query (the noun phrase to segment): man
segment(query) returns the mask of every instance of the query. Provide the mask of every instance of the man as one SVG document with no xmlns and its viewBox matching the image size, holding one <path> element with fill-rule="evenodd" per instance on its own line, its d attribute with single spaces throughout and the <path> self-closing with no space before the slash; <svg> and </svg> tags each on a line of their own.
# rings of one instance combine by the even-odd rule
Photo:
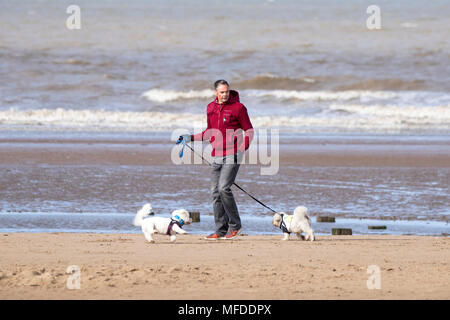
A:
<svg viewBox="0 0 450 320">
<path fill-rule="evenodd" d="M 253 127 L 250 121 L 246 107 L 239 100 L 239 95 L 237 91 L 229 90 L 229 84 L 224 80 L 217 80 L 214 84 L 214 92 L 216 96 L 215 100 L 207 105 L 207 128 L 201 133 L 194 135 L 186 135 L 180 136 L 179 141 L 185 140 L 187 142 L 198 140 L 201 141 L 209 139 L 213 149 L 211 154 L 213 158 L 212 164 L 211 185 L 216 231 L 205 238 L 206 240 L 233 239 L 241 232 L 241 222 L 238 210 L 231 188 L 235 180 L 244 152 L 248 149 L 253 136 Z"/>
</svg>

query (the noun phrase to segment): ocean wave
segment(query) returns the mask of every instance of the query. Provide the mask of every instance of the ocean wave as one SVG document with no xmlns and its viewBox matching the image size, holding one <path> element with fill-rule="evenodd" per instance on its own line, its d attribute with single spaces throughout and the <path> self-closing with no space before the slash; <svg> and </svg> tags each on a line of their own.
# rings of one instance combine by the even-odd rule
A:
<svg viewBox="0 0 450 320">
<path fill-rule="evenodd" d="M 428 88 L 426 81 L 422 80 L 408 80 L 408 81 L 400 79 L 362 79 L 357 81 L 345 84 L 340 84 L 334 87 L 335 90 L 378 90 L 376 91 L 384 90 L 388 91 L 405 90 L 423 90 Z"/>
<path fill-rule="evenodd" d="M 284 90 L 247 90 L 246 92 L 249 97 L 271 97 L 282 100 L 294 99 L 301 100 L 310 100 L 323 101 L 342 100 L 365 99 L 367 98 L 376 99 L 385 99 L 394 98 L 398 95 L 394 92 L 380 91 L 358 91 L 354 90 L 344 91 L 306 91 Z"/>
<path fill-rule="evenodd" d="M 250 89 L 273 90 L 306 90 L 314 88 L 317 80 L 311 77 L 292 78 L 288 77 L 282 77 L 276 76 L 272 74 L 264 74 L 248 79 L 240 80 L 242 81 L 233 82 L 233 86 L 237 88 L 244 89 Z"/>
<path fill-rule="evenodd" d="M 0 125 L 19 125 L 55 128 L 83 128 L 95 130 L 98 129 L 113 129 L 147 131 L 157 131 L 177 127 L 196 126 L 201 127 L 206 120 L 206 116 L 202 115 L 160 112 L 143 112 L 121 111 L 89 110 L 79 110 L 56 108 L 58 109 L 46 109 L 20 110 L 10 109 L 6 111 L 0 111 Z"/>
<path fill-rule="evenodd" d="M 329 101 L 336 100 L 369 99 L 385 99 L 394 98 L 398 96 L 397 92 L 385 91 L 365 91 L 359 90 L 337 91 L 308 91 L 286 90 L 239 90 L 241 97 L 249 97 L 272 98 L 276 100 L 291 100 L 289 99 L 302 100 Z M 211 90 L 199 90 L 179 91 L 171 90 L 151 89 L 140 95 L 150 101 L 162 103 L 173 101 L 191 99 L 209 99 L 213 100 L 214 96 L 214 92 Z"/>
<path fill-rule="evenodd" d="M 328 108 L 333 111 L 343 111 L 353 116 L 370 117 L 373 119 L 387 119 L 385 118 L 400 119 L 406 121 L 414 122 L 418 124 L 420 123 L 433 124 L 444 124 L 446 123 L 450 125 L 450 106 L 421 107 L 411 106 L 378 105 L 352 105 L 344 104 L 346 105 L 333 104 Z"/>
<path fill-rule="evenodd" d="M 260 102 L 266 103 L 272 101 L 276 103 L 281 102 L 304 101 L 334 103 L 345 102 L 362 102 L 366 104 L 377 104 L 381 103 L 385 105 L 400 106 L 406 106 L 411 105 L 418 106 L 423 105 L 424 107 L 431 106 L 450 105 L 450 94 L 446 92 L 414 91 L 353 90 L 331 91 L 327 90 L 317 91 L 277 90 L 264 90 L 248 89 L 239 91 L 241 99 L 244 103 L 255 99 L 263 99 Z M 160 103 L 164 103 L 191 100 L 202 100 L 202 104 L 213 100 L 214 95 L 212 90 L 200 90 L 180 91 L 156 89 L 152 89 L 143 93 L 142 96 L 151 101 Z"/>
<path fill-rule="evenodd" d="M 75 65 L 86 66 L 90 64 L 90 63 L 91 62 L 78 59 L 68 59 L 64 60 L 54 60 L 53 63 L 56 64 L 68 64 Z"/>
<path fill-rule="evenodd" d="M 158 102 L 162 103 L 171 101 L 189 99 L 205 99 L 209 98 L 213 99 L 214 95 L 214 91 L 206 89 L 204 90 L 177 91 L 173 90 L 151 89 L 142 93 L 141 97 L 143 97 L 150 101 Z"/>
<path fill-rule="evenodd" d="M 406 107 L 375 105 L 371 106 L 357 105 L 339 105 L 335 104 L 323 112 L 313 115 L 283 116 L 278 115 L 256 116 L 250 116 L 255 128 L 276 128 L 306 132 L 313 131 L 337 131 L 341 132 L 358 130 L 364 132 L 390 132 L 414 130 L 431 132 L 446 131 L 450 126 L 450 110 L 449 106 L 430 107 L 426 108 L 412 106 Z M 76 110 L 58 109 L 45 109 L 23 110 L 10 109 L 5 111 L 0 111 L 0 128 L 4 130 L 10 128 L 15 128 L 49 130 L 69 130 L 73 129 L 91 131 L 101 130 L 122 131 L 166 131 L 178 128 L 206 128 L 206 116 L 202 114 L 158 112 L 137 112 L 94 110 Z"/>
<path fill-rule="evenodd" d="M 302 90 L 320 90 L 324 89 L 337 91 L 338 90 L 369 90 L 373 91 L 378 90 L 388 91 L 403 90 L 421 90 L 429 88 L 426 81 L 417 79 L 407 80 L 395 78 L 381 79 L 376 78 L 372 79 L 362 79 L 357 77 L 345 75 L 341 76 L 322 76 L 318 77 L 308 76 L 296 78 L 284 77 L 276 76 L 272 74 L 264 74 L 248 79 L 241 80 L 233 83 L 234 87 L 242 89 L 273 90 L 293 90 L 297 91 Z M 314 63 L 320 62 L 324 63 L 319 60 Z"/>
</svg>

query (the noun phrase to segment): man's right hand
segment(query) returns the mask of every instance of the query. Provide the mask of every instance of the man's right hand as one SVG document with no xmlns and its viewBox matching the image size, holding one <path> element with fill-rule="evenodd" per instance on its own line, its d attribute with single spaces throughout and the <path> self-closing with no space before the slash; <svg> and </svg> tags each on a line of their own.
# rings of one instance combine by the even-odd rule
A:
<svg viewBox="0 0 450 320">
<path fill-rule="evenodd" d="M 184 139 L 185 143 L 187 143 L 191 141 L 191 135 L 183 135 L 179 136 L 179 137 L 176 143 L 176 144 L 180 144 Z"/>
</svg>

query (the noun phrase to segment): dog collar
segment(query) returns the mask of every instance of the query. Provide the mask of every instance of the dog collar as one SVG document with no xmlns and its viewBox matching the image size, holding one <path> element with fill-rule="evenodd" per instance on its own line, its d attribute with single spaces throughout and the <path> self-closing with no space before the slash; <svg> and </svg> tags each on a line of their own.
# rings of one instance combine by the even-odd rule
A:
<svg viewBox="0 0 450 320">
<path fill-rule="evenodd" d="M 177 215 L 176 216 L 175 214 L 174 219 L 178 221 L 181 225 L 182 227 L 185 223 L 186 222 L 182 219 Z"/>
</svg>

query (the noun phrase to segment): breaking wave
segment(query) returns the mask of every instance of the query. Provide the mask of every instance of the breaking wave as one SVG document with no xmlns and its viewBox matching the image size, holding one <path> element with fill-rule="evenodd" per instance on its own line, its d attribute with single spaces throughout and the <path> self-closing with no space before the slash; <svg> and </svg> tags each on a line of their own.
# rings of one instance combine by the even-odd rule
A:
<svg viewBox="0 0 450 320">
<path fill-rule="evenodd" d="M 161 103 L 166 102 L 178 100 L 189 99 L 205 99 L 209 98 L 213 99 L 214 95 L 214 91 L 205 89 L 206 90 L 200 90 L 180 91 L 170 90 L 152 89 L 143 93 L 141 96 L 147 99 L 147 100 Z"/>
<path fill-rule="evenodd" d="M 395 98 L 398 93 L 387 91 L 365 91 L 359 90 L 337 91 L 307 91 L 285 90 L 239 90 L 241 97 L 252 97 L 271 98 L 275 100 L 285 100 L 289 99 L 304 100 L 328 101 L 335 100 L 370 99 L 382 99 Z M 151 89 L 140 95 L 150 101 L 162 103 L 166 102 L 191 99 L 209 99 L 213 100 L 214 96 L 214 92 L 211 90 L 199 90 L 181 91 L 169 90 Z"/>
<path fill-rule="evenodd" d="M 334 104 L 314 115 L 309 114 L 294 116 L 269 115 L 265 116 L 250 116 L 255 128 L 278 128 L 282 130 L 304 132 L 315 132 L 319 131 L 336 132 L 354 131 L 387 133 L 403 131 L 422 132 L 436 132 L 447 131 L 450 126 L 450 108 L 446 106 L 427 107 L 407 106 L 403 107 L 382 105 Z M 14 128 L 48 130 L 120 131 L 167 131 L 179 128 L 205 128 L 206 118 L 205 114 L 179 113 L 90 110 L 60 109 L 44 109 L 22 110 L 11 109 L 0 112 L 0 129 L 9 129 Z"/>
<path fill-rule="evenodd" d="M 288 99 L 307 100 L 325 101 L 340 100 L 367 99 L 365 98 L 378 99 L 387 99 L 396 97 L 397 94 L 393 92 L 381 91 L 316 91 L 274 90 L 248 90 L 247 92 L 248 96 L 253 97 L 271 97 L 282 100 Z"/>
</svg>

